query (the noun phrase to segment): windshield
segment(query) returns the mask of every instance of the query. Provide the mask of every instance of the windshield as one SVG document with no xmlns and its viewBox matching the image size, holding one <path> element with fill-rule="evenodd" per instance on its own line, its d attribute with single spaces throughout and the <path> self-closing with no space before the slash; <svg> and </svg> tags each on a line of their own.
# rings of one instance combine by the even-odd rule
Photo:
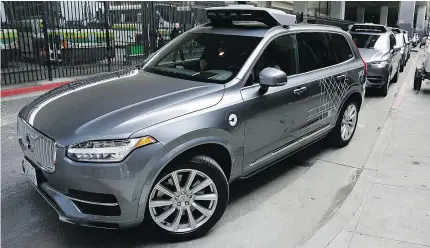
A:
<svg viewBox="0 0 430 248">
<path fill-rule="evenodd" d="M 171 77 L 203 82 L 218 83 L 225 83 L 232 79 L 239 71 L 252 52 L 261 40 L 261 38 L 256 37 L 217 34 L 201 33 L 192 33 L 188 32 L 176 38 L 164 48 L 156 58 L 144 67 L 144 70 L 148 72 Z"/>
<path fill-rule="evenodd" d="M 358 48 L 363 48 L 372 49 L 383 50 L 389 48 L 387 36 L 385 36 L 377 34 L 351 34 L 355 43 L 356 44 Z"/>
</svg>

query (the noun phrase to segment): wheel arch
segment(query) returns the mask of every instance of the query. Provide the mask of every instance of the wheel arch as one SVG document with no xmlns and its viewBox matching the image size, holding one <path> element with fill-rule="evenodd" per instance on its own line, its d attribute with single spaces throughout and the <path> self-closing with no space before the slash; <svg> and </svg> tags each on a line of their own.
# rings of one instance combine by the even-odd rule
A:
<svg viewBox="0 0 430 248">
<path fill-rule="evenodd" d="M 349 92 L 342 102 L 340 106 L 339 105 L 339 110 L 336 117 L 335 122 L 339 117 L 340 113 L 345 104 L 346 104 L 352 100 L 357 101 L 358 105 L 358 109 L 359 113 L 362 105 L 363 100 L 362 93 L 356 90 Z"/>
<path fill-rule="evenodd" d="M 148 174 L 146 178 L 140 195 L 137 213 L 138 218 L 145 216 L 146 205 L 150 191 L 157 177 L 167 168 L 177 162 L 180 162 L 190 158 L 195 155 L 207 155 L 214 159 L 218 164 L 220 169 L 225 175 L 228 181 L 232 175 L 234 159 L 231 145 L 227 140 L 217 136 L 206 136 L 189 140 L 178 145 L 174 145 L 169 150 L 169 146 L 165 146 L 166 151 L 163 157 L 155 165 Z"/>
</svg>

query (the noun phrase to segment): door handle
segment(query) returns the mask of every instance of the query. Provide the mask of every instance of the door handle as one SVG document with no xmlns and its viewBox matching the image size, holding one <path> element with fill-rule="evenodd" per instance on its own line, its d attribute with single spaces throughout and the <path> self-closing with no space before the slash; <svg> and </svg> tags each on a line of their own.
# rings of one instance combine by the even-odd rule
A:
<svg viewBox="0 0 430 248">
<path fill-rule="evenodd" d="M 296 88 L 293 92 L 295 93 L 293 94 L 299 95 L 306 91 L 307 89 L 307 87 L 302 87 L 297 89 Z"/>
<path fill-rule="evenodd" d="M 345 75 L 339 75 L 341 76 L 337 76 L 336 79 L 339 81 L 343 81 L 347 78 L 346 77 Z"/>
</svg>

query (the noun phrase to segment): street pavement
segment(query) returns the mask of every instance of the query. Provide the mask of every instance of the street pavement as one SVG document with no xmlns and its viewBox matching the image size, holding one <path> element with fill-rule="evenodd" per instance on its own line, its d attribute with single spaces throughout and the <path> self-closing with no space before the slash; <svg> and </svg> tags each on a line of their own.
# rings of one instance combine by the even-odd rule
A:
<svg viewBox="0 0 430 248">
<path fill-rule="evenodd" d="M 428 247 L 430 242 L 430 159 L 427 153 L 430 147 L 430 107 L 430 86 L 423 85 L 422 93 L 418 96 L 412 93 L 413 75 L 416 65 L 417 53 L 413 53 L 398 82 L 391 85 L 388 96 L 383 98 L 369 92 L 363 104 L 354 138 L 347 147 L 340 149 L 329 148 L 322 141 L 248 179 L 235 182 L 231 186 L 231 199 L 225 214 L 219 223 L 205 236 L 199 239 L 180 243 L 168 243 L 155 237 L 152 232 L 144 226 L 126 230 L 102 230 L 71 225 L 60 222 L 55 211 L 38 194 L 22 173 L 20 165 L 22 154 L 17 143 L 15 123 L 17 113 L 21 107 L 36 97 L 36 94 L 2 99 L 1 182 L 1 233 L 2 247 L 218 247 L 367 247 Z"/>
</svg>

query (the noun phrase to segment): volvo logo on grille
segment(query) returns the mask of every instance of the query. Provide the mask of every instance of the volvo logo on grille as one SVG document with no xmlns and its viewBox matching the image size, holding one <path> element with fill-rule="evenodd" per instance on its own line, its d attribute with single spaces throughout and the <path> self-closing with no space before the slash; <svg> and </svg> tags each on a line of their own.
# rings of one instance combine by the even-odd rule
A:
<svg viewBox="0 0 430 248">
<path fill-rule="evenodd" d="M 26 144 L 27 149 L 32 152 L 34 152 L 35 137 L 33 137 L 29 134 L 27 134 L 25 138 Z"/>
</svg>

